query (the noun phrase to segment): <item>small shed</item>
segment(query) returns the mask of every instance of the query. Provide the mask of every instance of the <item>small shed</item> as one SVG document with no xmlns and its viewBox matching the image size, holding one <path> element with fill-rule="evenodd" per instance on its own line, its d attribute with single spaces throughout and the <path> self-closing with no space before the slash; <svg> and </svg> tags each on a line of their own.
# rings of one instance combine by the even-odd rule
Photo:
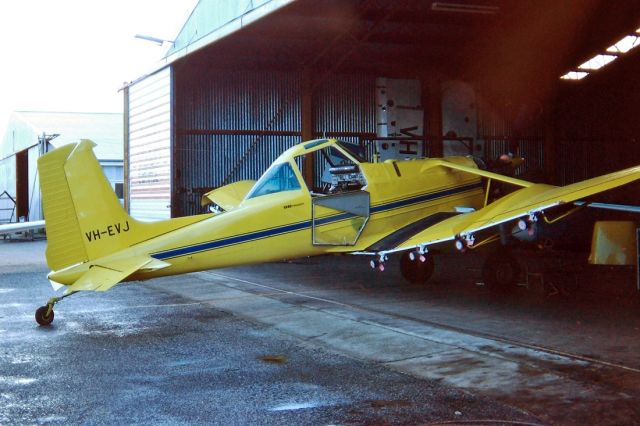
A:
<svg viewBox="0 0 640 426">
<path fill-rule="evenodd" d="M 115 192 L 122 200 L 123 188 L 123 119 L 121 113 L 36 112 L 28 111 L 12 112 L 0 148 L 0 222 L 30 221 L 43 219 L 37 165 L 38 157 L 55 148 L 70 143 L 77 142 L 81 139 L 90 139 L 96 143 L 95 153 Z"/>
</svg>

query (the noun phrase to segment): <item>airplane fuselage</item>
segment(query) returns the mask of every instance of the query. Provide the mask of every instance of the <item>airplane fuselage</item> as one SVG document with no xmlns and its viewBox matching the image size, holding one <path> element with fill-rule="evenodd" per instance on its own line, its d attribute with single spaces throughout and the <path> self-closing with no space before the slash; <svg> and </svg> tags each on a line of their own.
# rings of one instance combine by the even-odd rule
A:
<svg viewBox="0 0 640 426">
<path fill-rule="evenodd" d="M 359 164 L 368 185 L 357 191 L 367 191 L 370 197 L 369 218 L 355 242 L 336 239 L 329 244 L 313 244 L 314 234 L 334 236 L 348 235 L 356 237 L 354 229 L 363 224 L 361 219 L 329 208 L 317 207 L 312 218 L 312 201 L 315 196 L 303 185 L 297 190 L 279 192 L 244 200 L 236 209 L 212 216 L 204 215 L 202 220 L 135 245 L 103 260 L 144 255 L 169 263 L 170 267 L 148 272 L 138 272 L 126 280 L 137 280 L 225 267 L 334 253 L 361 251 L 395 231 L 412 223 L 440 212 L 450 212 L 457 207 L 481 208 L 484 195 L 481 181 L 478 177 L 433 165 L 429 159 L 408 161 Z M 86 271 L 88 265 L 79 265 L 74 271 L 70 270 L 52 276 L 53 280 L 62 283 L 73 282 Z M 457 157 L 452 160 L 467 166 L 476 167 L 470 158 Z"/>
</svg>

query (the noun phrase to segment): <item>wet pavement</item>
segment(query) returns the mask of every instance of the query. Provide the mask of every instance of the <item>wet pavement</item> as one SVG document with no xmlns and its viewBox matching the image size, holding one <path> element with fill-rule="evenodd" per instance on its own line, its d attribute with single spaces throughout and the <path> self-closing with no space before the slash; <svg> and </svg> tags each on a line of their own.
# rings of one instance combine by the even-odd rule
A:
<svg viewBox="0 0 640 426">
<path fill-rule="evenodd" d="M 343 353 L 312 339 L 298 337 L 272 326 L 226 312 L 210 303 L 179 295 L 169 289 L 177 286 L 186 289 L 214 285 L 195 274 L 134 285 L 121 285 L 104 294 L 90 293 L 76 295 L 57 305 L 54 325 L 46 328 L 36 326 L 32 312 L 52 294 L 42 260 L 44 242 L 0 242 L 0 424 L 398 424 L 410 424 L 499 420 L 498 424 L 516 421 L 539 424 L 541 420 L 526 412 L 477 393 L 442 384 L 439 380 L 425 380 Z"/>
<path fill-rule="evenodd" d="M 640 392 L 638 360 L 640 317 L 637 304 L 602 300 L 597 301 L 557 299 L 542 302 L 525 287 L 509 296 L 497 296 L 477 286 L 475 259 L 439 258 L 440 273 L 428 287 L 405 286 L 391 263 L 383 275 L 369 271 L 351 257 L 326 259 L 314 259 L 271 265 L 262 265 L 201 273 L 201 278 L 218 285 L 171 286 L 161 282 L 149 284 L 201 300 L 236 315 L 266 324 L 282 331 L 409 375 L 457 387 L 477 395 L 484 395 L 534 414 L 542 423 L 576 425 L 594 424 L 605 425 L 638 424 Z"/>
<path fill-rule="evenodd" d="M 32 312 L 52 294 L 42 257 L 44 243 L 0 243 L 0 424 L 152 423 L 169 424 L 517 424 L 615 425 L 640 424 L 640 311 L 635 292 L 627 292 L 624 299 L 538 294 L 534 284 L 499 298 L 479 285 L 480 258 L 438 256 L 432 284 L 422 287 L 404 285 L 393 263 L 383 275 L 366 268 L 366 259 L 350 257 L 319 258 L 206 272 L 118 286 L 105 294 L 83 293 L 59 303 L 52 328 L 37 327 Z M 605 278 L 592 271 L 593 279 L 626 289 L 634 277 L 623 271 L 603 271 Z"/>
</svg>

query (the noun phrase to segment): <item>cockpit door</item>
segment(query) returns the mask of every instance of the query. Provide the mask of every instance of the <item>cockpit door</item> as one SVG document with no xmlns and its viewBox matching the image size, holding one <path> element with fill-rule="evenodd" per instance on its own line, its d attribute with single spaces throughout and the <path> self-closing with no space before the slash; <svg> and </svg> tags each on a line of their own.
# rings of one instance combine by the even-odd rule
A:
<svg viewBox="0 0 640 426">
<path fill-rule="evenodd" d="M 355 245 L 369 219 L 370 213 L 370 194 L 365 190 L 334 194 L 314 196 L 312 200 L 312 244 L 318 246 L 351 246 Z"/>
</svg>

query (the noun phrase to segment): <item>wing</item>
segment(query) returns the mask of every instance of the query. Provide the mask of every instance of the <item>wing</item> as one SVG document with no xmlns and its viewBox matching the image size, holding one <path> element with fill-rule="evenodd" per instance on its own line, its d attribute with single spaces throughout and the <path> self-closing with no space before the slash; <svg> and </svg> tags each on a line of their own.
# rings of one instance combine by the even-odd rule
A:
<svg viewBox="0 0 640 426">
<path fill-rule="evenodd" d="M 134 273 L 140 271 L 146 271 L 160 269 L 171 265 L 169 264 L 147 256 L 140 256 L 117 261 L 98 262 L 94 265 L 66 290 L 66 294 L 79 291 L 98 291 L 103 292 L 108 290 Z M 55 283 L 55 274 L 51 274 L 50 279 Z"/>
<path fill-rule="evenodd" d="M 0 225 L 0 235 L 35 229 L 44 228 L 45 226 L 45 220 L 36 221 L 17 223 L 13 223 Z"/>
<path fill-rule="evenodd" d="M 444 167 L 461 171 L 471 174 L 487 178 L 501 181 L 507 183 L 526 188 L 535 185 L 534 183 L 519 179 L 499 174 L 476 168 L 466 166 L 451 162 L 444 158 L 442 159 L 437 159 L 431 160 L 439 165 Z"/>
<path fill-rule="evenodd" d="M 640 166 L 634 167 L 562 187 L 540 184 L 531 184 L 506 196 L 475 212 L 463 214 L 446 219 L 414 235 L 392 249 L 385 251 L 388 253 L 426 246 L 454 239 L 460 236 L 470 235 L 478 231 L 524 216 L 539 212 L 558 205 L 575 201 L 631 182 L 640 179 Z"/>
</svg>

